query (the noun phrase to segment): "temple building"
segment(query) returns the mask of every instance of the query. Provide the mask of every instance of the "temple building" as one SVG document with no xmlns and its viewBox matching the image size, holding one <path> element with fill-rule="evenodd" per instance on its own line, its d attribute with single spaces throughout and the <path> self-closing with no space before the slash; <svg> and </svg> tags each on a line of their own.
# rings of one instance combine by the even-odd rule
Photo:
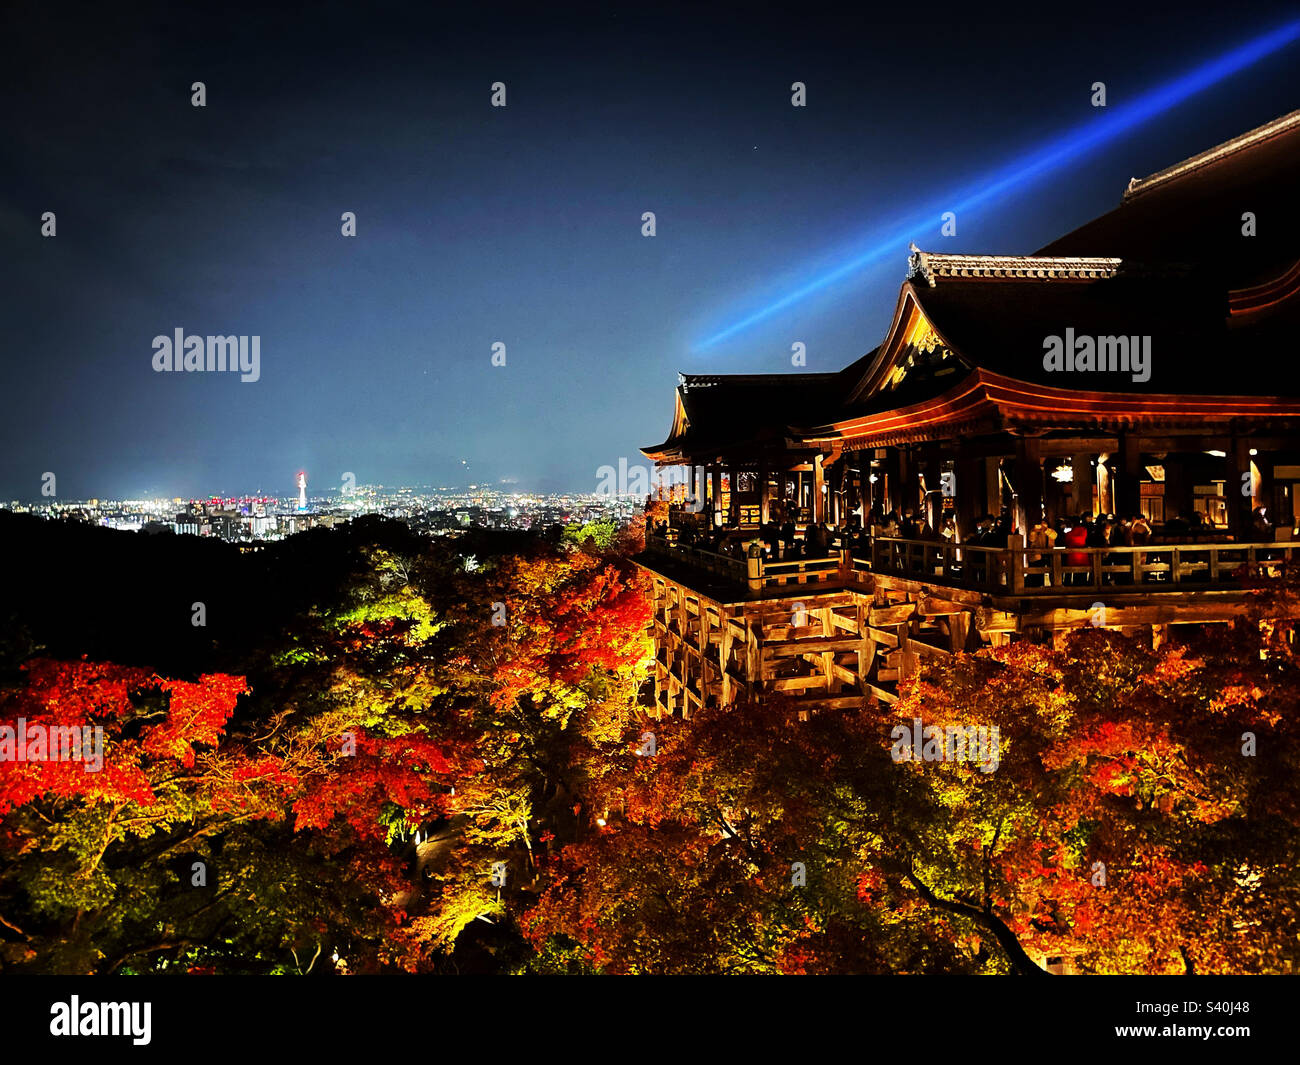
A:
<svg viewBox="0 0 1300 1065">
<path fill-rule="evenodd" d="M 1161 642 L 1175 625 L 1225 623 L 1244 610 L 1243 575 L 1276 575 L 1292 556 L 1300 481 L 1300 376 L 1291 370 L 1300 320 L 1300 110 L 1128 186 L 1118 207 L 1028 256 L 944 254 L 913 245 L 889 329 L 880 345 L 836 374 L 681 375 L 668 439 L 642 452 L 657 465 L 687 467 L 692 491 L 647 531 L 647 550 L 639 559 L 655 589 L 656 703 L 665 714 L 775 692 L 794 698 L 800 712 L 895 700 L 898 682 L 925 657 L 1020 639 L 1050 640 L 1080 625 L 1102 625 Z"/>
</svg>

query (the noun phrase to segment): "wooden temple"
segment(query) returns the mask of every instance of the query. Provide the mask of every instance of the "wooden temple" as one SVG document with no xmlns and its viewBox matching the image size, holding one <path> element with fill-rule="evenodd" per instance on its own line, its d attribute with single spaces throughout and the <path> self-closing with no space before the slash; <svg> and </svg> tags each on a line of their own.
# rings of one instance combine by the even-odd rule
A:
<svg viewBox="0 0 1300 1065">
<path fill-rule="evenodd" d="M 803 711 L 894 701 L 898 682 L 927 657 L 1018 639 L 1051 640 L 1080 625 L 1099 624 L 1162 642 L 1175 625 L 1225 623 L 1244 610 L 1243 574 L 1276 575 L 1292 557 L 1300 482 L 1300 386 L 1290 364 L 1300 322 L 1300 228 L 1293 199 L 1300 184 L 1300 111 L 1131 184 L 1117 208 L 1028 256 L 954 255 L 913 248 L 890 326 L 880 345 L 836 374 L 681 375 L 669 438 L 642 452 L 657 465 L 687 467 L 692 491 L 651 528 L 639 563 L 653 578 L 656 704 L 662 714 L 781 692 Z"/>
</svg>

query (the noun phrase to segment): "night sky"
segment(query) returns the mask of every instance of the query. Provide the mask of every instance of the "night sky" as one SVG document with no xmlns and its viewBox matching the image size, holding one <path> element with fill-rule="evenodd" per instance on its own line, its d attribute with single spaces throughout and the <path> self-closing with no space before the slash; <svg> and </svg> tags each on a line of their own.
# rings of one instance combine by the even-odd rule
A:
<svg viewBox="0 0 1300 1065">
<path fill-rule="evenodd" d="M 1283 50 L 1046 177 L 959 216 L 957 237 L 941 238 L 939 215 L 955 189 L 1057 133 L 1095 119 L 1090 86 L 1104 80 L 1110 108 L 1300 14 L 1295 5 L 1051 4 L 1016 11 L 1004 4 L 900 4 L 888 15 L 862 3 L 854 16 L 822 16 L 803 2 L 766 15 L 750 4 L 694 14 L 688 8 L 520 14 L 500 5 L 293 5 L 271 14 L 260 6 L 101 5 L 79 9 L 41 2 L 6 4 L 0 87 L 0 326 L 0 499 L 38 499 L 43 471 L 56 472 L 60 498 L 291 492 L 300 467 L 318 493 L 352 471 L 360 484 L 456 485 L 513 480 L 518 489 L 595 491 L 599 465 L 644 462 L 637 449 L 667 436 L 677 373 L 791 372 L 791 343 L 807 345 L 807 371 L 835 371 L 881 342 L 906 270 L 906 247 L 711 347 L 701 342 L 857 253 L 894 222 L 933 210 L 933 225 L 910 235 L 927 250 L 1024 254 L 1116 205 L 1127 183 L 1300 106 L 1300 43 Z M 261 335 L 261 375 L 154 373 L 152 339 L 180 327 L 189 333 Z M 791 82 L 807 83 L 807 107 L 791 107 Z M 357 213 L 357 237 L 340 235 L 342 212 Z M 57 237 L 41 237 L 42 212 L 56 212 Z M 192 82 L 206 83 L 207 107 L 191 107 Z M 489 106 L 495 81 L 506 83 L 507 107 Z M 642 212 L 656 212 L 657 236 L 642 237 Z M 490 363 L 495 341 L 507 345 L 506 367 Z"/>
</svg>

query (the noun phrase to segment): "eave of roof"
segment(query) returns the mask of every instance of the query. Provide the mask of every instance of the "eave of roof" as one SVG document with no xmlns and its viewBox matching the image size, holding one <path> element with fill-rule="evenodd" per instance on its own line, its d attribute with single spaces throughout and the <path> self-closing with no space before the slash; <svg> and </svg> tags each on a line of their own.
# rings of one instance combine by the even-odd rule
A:
<svg viewBox="0 0 1300 1065">
<path fill-rule="evenodd" d="M 814 411 L 834 409 L 835 384 L 841 380 L 840 372 L 823 373 L 700 375 L 679 374 L 680 383 L 676 390 L 673 423 L 668 437 L 661 443 L 640 449 L 649 460 L 664 464 L 689 462 L 693 456 L 716 454 L 748 446 L 761 447 L 775 440 L 783 440 L 791 418 L 806 419 Z"/>
<path fill-rule="evenodd" d="M 933 439 L 948 439 L 967 431 L 972 424 L 1001 429 L 1049 426 L 1056 427 L 1120 428 L 1192 426 L 1229 422 L 1239 417 L 1300 419 L 1300 399 L 1271 396 L 1193 396 L 1174 394 L 1133 394 L 1058 388 L 1020 380 L 980 368 L 940 395 L 915 404 L 792 431 L 795 440 L 806 445 L 824 447 L 839 444 L 850 449 Z"/>
</svg>

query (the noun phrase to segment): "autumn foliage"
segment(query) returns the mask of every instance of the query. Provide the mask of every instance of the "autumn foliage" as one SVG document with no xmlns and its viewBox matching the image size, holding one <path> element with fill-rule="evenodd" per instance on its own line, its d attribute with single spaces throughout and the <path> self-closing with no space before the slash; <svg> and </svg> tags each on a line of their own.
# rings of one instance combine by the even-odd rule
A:
<svg viewBox="0 0 1300 1065">
<path fill-rule="evenodd" d="M 201 673 L 26 654 L 0 687 L 0 728 L 103 730 L 102 769 L 74 760 L 0 760 L 0 968 L 48 973 L 478 971 L 560 973 L 1041 973 L 1044 958 L 1067 957 L 1079 971 L 1104 973 L 1287 972 L 1296 969 L 1300 910 L 1300 665 L 1287 616 L 1298 597 L 1288 583 L 1259 589 L 1253 614 L 1203 634 L 1192 629 L 1160 648 L 1089 626 L 1058 648 L 1027 642 L 929 662 L 897 703 L 798 719 L 780 697 L 664 721 L 648 716 L 649 612 L 641 579 L 612 539 L 429 546 L 379 538 L 344 545 L 283 621 Z M 919 717 L 928 726 L 996 726 L 1001 757 L 993 773 L 964 762 L 893 760 L 890 730 Z"/>
</svg>

